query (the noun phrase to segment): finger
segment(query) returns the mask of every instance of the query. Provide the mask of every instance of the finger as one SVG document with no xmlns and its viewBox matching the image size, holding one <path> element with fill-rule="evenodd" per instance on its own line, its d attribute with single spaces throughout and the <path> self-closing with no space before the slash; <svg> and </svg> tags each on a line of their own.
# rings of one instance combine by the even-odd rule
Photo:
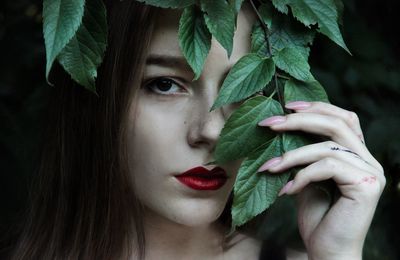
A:
<svg viewBox="0 0 400 260">
<path fill-rule="evenodd" d="M 279 131 L 301 131 L 330 137 L 334 141 L 343 146 L 346 147 L 360 155 L 363 159 L 371 163 L 375 167 L 383 173 L 383 168 L 369 152 L 365 146 L 361 143 L 356 135 L 347 125 L 344 121 L 337 117 L 330 116 L 312 113 L 295 113 L 284 116 L 274 116 L 261 121 L 258 125 L 263 126 L 269 126 L 272 130 Z"/>
<path fill-rule="evenodd" d="M 286 104 L 285 107 L 289 109 L 293 110 L 297 112 L 308 113 L 315 113 L 322 114 L 330 116 L 335 116 L 341 118 L 354 132 L 358 136 L 362 143 L 365 142 L 363 133 L 360 124 L 359 118 L 355 112 L 349 111 L 331 104 L 323 102 L 312 102 L 297 101 L 291 102 Z"/>
<path fill-rule="evenodd" d="M 308 145 L 289 151 L 285 153 L 280 157 L 276 157 L 269 160 L 260 167 L 259 172 L 267 170 L 273 173 L 283 171 L 293 167 L 298 166 L 310 164 L 323 159 L 329 157 L 344 161 L 357 167 L 372 174 L 377 174 L 377 169 L 364 160 L 358 155 L 352 152 L 347 148 L 339 145 L 332 141 L 327 141 L 325 142 Z"/>
<path fill-rule="evenodd" d="M 309 245 L 307 244 L 312 233 L 325 215 L 329 209 L 330 205 L 330 197 L 322 190 L 317 188 L 313 185 L 309 185 L 296 197 L 298 212 L 298 225 L 300 233 L 307 248 Z"/>
<path fill-rule="evenodd" d="M 299 192 L 311 182 L 317 182 L 332 179 L 335 181 L 343 197 L 352 200 L 359 201 L 376 202 L 380 195 L 384 187 L 384 183 L 381 183 L 377 177 L 347 163 L 334 158 L 326 158 L 316 162 L 306 167 L 298 172 L 293 180 L 287 183 L 281 190 L 280 195 L 287 194 L 294 194 Z"/>
<path fill-rule="evenodd" d="M 328 160 L 319 161 L 307 167 L 298 173 L 292 181 L 285 185 L 280 194 L 294 194 L 305 190 L 309 183 L 331 179 L 336 182 L 338 188 L 341 194 L 339 198 L 322 218 L 319 225 L 314 231 L 312 235 L 314 241 L 321 239 L 329 232 L 330 236 L 342 239 L 348 238 L 348 234 L 352 234 L 352 237 L 348 239 L 341 244 L 352 243 L 355 241 L 363 241 L 370 224 L 380 196 L 382 192 L 383 186 L 377 181 L 376 177 L 365 173 L 349 164 L 331 158 Z M 308 242 L 313 243 L 313 241 Z"/>
</svg>

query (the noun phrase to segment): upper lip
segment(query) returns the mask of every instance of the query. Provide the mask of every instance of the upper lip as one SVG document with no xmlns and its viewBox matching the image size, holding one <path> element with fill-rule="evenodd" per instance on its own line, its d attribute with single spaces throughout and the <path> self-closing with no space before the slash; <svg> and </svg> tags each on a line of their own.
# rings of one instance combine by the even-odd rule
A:
<svg viewBox="0 0 400 260">
<path fill-rule="evenodd" d="M 201 166 L 197 166 L 199 167 L 195 167 L 177 175 L 175 176 L 193 176 L 218 177 L 222 177 L 227 178 L 227 174 L 224 169 L 220 167 L 216 167 L 210 170 L 207 169 Z"/>
</svg>

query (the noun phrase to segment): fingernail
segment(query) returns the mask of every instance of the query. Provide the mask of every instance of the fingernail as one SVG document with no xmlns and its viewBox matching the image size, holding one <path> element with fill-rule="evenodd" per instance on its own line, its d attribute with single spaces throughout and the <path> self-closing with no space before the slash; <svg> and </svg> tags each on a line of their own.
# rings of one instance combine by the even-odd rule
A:
<svg viewBox="0 0 400 260">
<path fill-rule="evenodd" d="M 280 124 L 286 121 L 286 117 L 282 116 L 273 116 L 259 122 L 258 125 L 261 126 L 270 126 Z"/>
<path fill-rule="evenodd" d="M 282 196 L 284 194 L 293 186 L 293 182 L 295 181 L 292 180 L 288 182 L 280 191 L 278 195 L 278 196 Z"/>
<path fill-rule="evenodd" d="M 261 166 L 258 170 L 258 172 L 262 172 L 274 167 L 275 166 L 277 166 L 282 160 L 282 158 L 280 157 L 276 157 L 274 158 L 273 158 L 269 160 Z"/>
<path fill-rule="evenodd" d="M 295 102 L 290 102 L 286 104 L 285 105 L 285 106 L 287 109 L 298 110 L 309 108 L 311 105 L 311 103 L 310 102 L 300 101 L 293 101 Z"/>
</svg>

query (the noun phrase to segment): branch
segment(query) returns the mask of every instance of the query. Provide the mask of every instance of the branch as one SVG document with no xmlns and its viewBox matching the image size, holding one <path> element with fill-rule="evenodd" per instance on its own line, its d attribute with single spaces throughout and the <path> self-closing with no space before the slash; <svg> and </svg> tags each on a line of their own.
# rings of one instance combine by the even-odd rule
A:
<svg viewBox="0 0 400 260">
<path fill-rule="evenodd" d="M 254 3 L 253 0 L 250 0 L 251 5 L 257 16 L 260 22 L 264 32 L 265 42 L 266 40 L 267 47 L 270 57 L 272 57 L 272 50 L 271 45 L 269 40 L 269 36 L 270 32 L 268 27 L 267 26 L 263 21 L 263 20 Z M 282 108 L 285 112 L 287 112 L 285 108 L 284 102 L 283 99 L 283 94 L 279 85 L 278 80 L 278 76 L 277 72 L 275 72 L 274 77 L 274 82 L 275 88 L 278 98 L 279 103 L 281 104 Z M 275 68 L 276 70 L 276 65 Z"/>
</svg>

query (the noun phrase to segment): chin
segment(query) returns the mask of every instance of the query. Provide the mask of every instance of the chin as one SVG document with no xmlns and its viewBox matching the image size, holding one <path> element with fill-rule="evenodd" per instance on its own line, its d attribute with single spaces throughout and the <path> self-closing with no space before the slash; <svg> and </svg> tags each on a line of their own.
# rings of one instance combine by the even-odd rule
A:
<svg viewBox="0 0 400 260">
<path fill-rule="evenodd" d="M 161 207 L 152 207 L 151 211 L 161 217 L 177 224 L 182 225 L 188 227 L 199 227 L 203 226 L 208 225 L 214 222 L 219 218 L 223 211 L 225 206 L 225 201 L 219 201 L 203 199 L 192 199 L 194 198 L 187 200 L 176 201 L 167 205 L 166 204 L 167 208 Z"/>
<path fill-rule="evenodd" d="M 214 222 L 218 219 L 222 212 L 222 210 L 216 214 L 213 212 L 205 210 L 202 211 L 194 214 L 192 213 L 194 212 L 189 212 L 185 214 L 181 214 L 173 216 L 171 220 L 177 223 L 178 224 L 189 227 L 194 227 L 192 228 L 206 226 Z"/>
</svg>

